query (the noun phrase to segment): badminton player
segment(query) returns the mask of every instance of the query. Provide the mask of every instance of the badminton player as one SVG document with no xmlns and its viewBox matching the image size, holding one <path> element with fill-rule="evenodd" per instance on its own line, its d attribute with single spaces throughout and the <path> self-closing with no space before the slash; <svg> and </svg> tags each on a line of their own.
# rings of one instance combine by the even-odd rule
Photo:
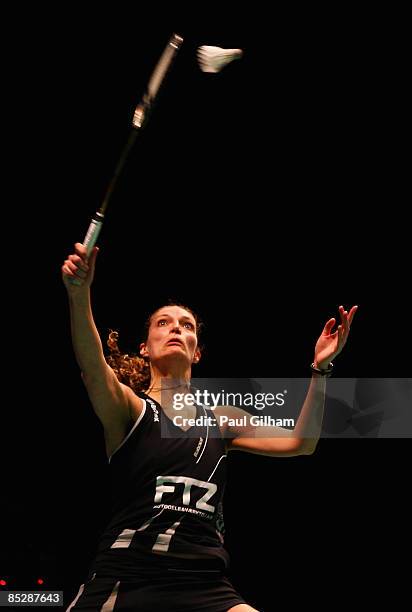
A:
<svg viewBox="0 0 412 612">
<path fill-rule="evenodd" d="M 340 323 L 334 332 L 335 318 L 327 322 L 315 346 L 309 389 L 294 430 L 267 427 L 267 437 L 255 436 L 250 426 L 244 431 L 234 428 L 217 436 L 209 436 L 207 426 L 180 427 L 179 435 L 163 436 L 164 427 L 178 430 L 170 417 L 168 405 L 161 403 L 165 395 L 190 389 L 191 367 L 201 359 L 199 344 L 199 322 L 195 313 L 180 305 L 167 305 L 153 312 L 148 321 L 139 356 L 125 356 L 120 353 L 114 332 L 109 339 L 111 354 L 107 361 L 93 318 L 90 295 L 98 249 L 94 247 L 88 259 L 85 246 L 78 243 L 61 268 L 70 304 L 72 337 L 75 354 L 92 405 L 103 426 L 106 450 L 109 463 L 112 507 L 111 518 L 100 538 L 97 551 L 84 582 L 67 610 L 152 612 L 156 610 L 175 612 L 254 612 L 228 580 L 229 556 L 223 544 L 222 500 L 226 476 L 226 459 L 228 451 L 239 450 L 276 457 L 309 454 L 314 451 L 318 437 L 312 433 L 320 426 L 324 405 L 326 379 L 332 368 L 331 361 L 343 350 L 357 306 L 347 311 L 340 307 Z M 199 417 L 205 409 L 201 405 L 186 406 L 182 414 L 188 417 Z M 243 410 L 233 407 L 220 407 L 233 415 L 243 414 Z M 220 429 L 218 410 L 213 412 L 212 420 Z"/>
</svg>

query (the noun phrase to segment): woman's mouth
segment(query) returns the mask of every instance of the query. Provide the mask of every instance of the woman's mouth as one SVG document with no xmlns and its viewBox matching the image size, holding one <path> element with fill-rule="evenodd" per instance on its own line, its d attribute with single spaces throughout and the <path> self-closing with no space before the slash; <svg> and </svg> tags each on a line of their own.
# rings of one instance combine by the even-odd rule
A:
<svg viewBox="0 0 412 612">
<path fill-rule="evenodd" d="M 166 342 L 167 345 L 173 345 L 184 346 L 182 341 L 179 339 L 172 339 Z"/>
</svg>

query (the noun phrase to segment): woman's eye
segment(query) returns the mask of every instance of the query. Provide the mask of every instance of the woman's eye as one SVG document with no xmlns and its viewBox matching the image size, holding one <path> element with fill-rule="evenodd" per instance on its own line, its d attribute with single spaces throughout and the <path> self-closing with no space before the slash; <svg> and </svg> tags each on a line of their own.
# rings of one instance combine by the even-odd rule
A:
<svg viewBox="0 0 412 612">
<path fill-rule="evenodd" d="M 166 320 L 159 320 L 158 322 L 158 326 L 162 326 L 166 324 L 167 323 Z"/>
<path fill-rule="evenodd" d="M 193 330 L 194 328 L 193 324 L 188 322 L 187 322 L 183 325 L 189 329 Z"/>
</svg>

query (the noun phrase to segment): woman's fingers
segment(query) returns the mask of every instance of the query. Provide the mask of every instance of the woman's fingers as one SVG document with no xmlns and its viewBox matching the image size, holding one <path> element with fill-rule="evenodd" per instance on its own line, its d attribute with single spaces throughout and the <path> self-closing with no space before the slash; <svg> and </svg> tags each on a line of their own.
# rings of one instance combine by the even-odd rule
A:
<svg viewBox="0 0 412 612">
<path fill-rule="evenodd" d="M 68 258 L 71 263 L 75 266 L 76 270 L 72 270 L 75 271 L 83 278 L 87 275 L 89 268 L 89 266 L 77 255 L 71 254 Z"/>
<path fill-rule="evenodd" d="M 342 325 L 339 325 L 338 328 L 338 345 L 340 348 L 344 342 L 344 329 Z"/>
<path fill-rule="evenodd" d="M 339 310 L 341 318 L 342 331 L 343 331 L 341 340 L 344 345 L 348 337 L 352 321 L 357 311 L 358 307 L 357 304 L 351 308 L 349 312 L 342 307 L 344 306 L 339 306 Z"/>
<path fill-rule="evenodd" d="M 81 243 L 75 243 L 74 248 L 75 246 L 75 253 L 81 257 L 82 259 L 87 260 L 87 248 Z"/>
<path fill-rule="evenodd" d="M 356 305 L 351 308 L 348 316 L 349 326 L 350 326 L 357 311 L 358 307 L 357 305 Z"/>
<path fill-rule="evenodd" d="M 89 262 L 89 267 L 91 271 L 92 275 L 94 275 L 94 272 L 96 260 L 97 255 L 99 251 L 99 247 L 95 246 L 92 251 L 89 257 L 88 264 Z"/>
<path fill-rule="evenodd" d="M 96 258 L 98 251 L 98 247 L 94 247 L 88 258 L 86 247 L 80 243 L 76 243 L 73 247 L 75 252 L 70 254 L 64 262 L 62 268 L 61 268 L 64 280 L 66 284 L 83 286 L 86 282 L 89 286 L 92 281 L 94 274 L 94 270 Z"/>
<path fill-rule="evenodd" d="M 75 268 L 74 264 L 68 259 L 66 259 L 62 267 L 62 273 L 66 283 L 74 285 L 79 285 L 79 286 L 83 284 L 83 280 L 78 276 L 73 268 Z"/>
<path fill-rule="evenodd" d="M 340 306 L 339 310 L 340 312 L 342 324 L 344 327 L 346 337 L 348 335 L 353 318 L 356 313 L 358 306 L 353 306 L 348 313 L 343 307 L 344 306 Z"/>
<path fill-rule="evenodd" d="M 323 334 L 328 335 L 330 334 L 333 327 L 335 323 L 335 318 L 330 318 L 325 325 L 323 332 Z"/>
<path fill-rule="evenodd" d="M 66 268 L 70 270 L 74 275 L 80 277 L 78 278 L 84 279 L 87 275 L 88 268 L 87 265 L 85 270 L 83 267 L 81 267 L 71 259 L 71 255 L 65 262 L 65 264 Z"/>
<path fill-rule="evenodd" d="M 78 265 L 83 268 L 86 268 L 87 270 L 88 265 L 86 261 L 83 258 L 76 254 L 70 254 L 68 258 L 74 263 Z"/>
</svg>

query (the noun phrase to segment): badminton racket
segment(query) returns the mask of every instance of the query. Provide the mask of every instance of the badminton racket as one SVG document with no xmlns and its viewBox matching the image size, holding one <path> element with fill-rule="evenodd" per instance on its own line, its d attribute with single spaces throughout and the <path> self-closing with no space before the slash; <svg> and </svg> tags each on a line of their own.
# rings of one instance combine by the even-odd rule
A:
<svg viewBox="0 0 412 612">
<path fill-rule="evenodd" d="M 102 227 L 110 198 L 131 150 L 141 129 L 146 125 L 158 93 L 173 62 L 183 42 L 183 38 L 174 32 L 168 42 L 151 76 L 144 94 L 141 101 L 137 106 L 134 111 L 132 123 L 133 128 L 122 151 L 111 180 L 106 191 L 101 207 L 93 216 L 84 239 L 83 244 L 87 250 L 87 255 L 89 255 L 95 245 Z"/>
</svg>

